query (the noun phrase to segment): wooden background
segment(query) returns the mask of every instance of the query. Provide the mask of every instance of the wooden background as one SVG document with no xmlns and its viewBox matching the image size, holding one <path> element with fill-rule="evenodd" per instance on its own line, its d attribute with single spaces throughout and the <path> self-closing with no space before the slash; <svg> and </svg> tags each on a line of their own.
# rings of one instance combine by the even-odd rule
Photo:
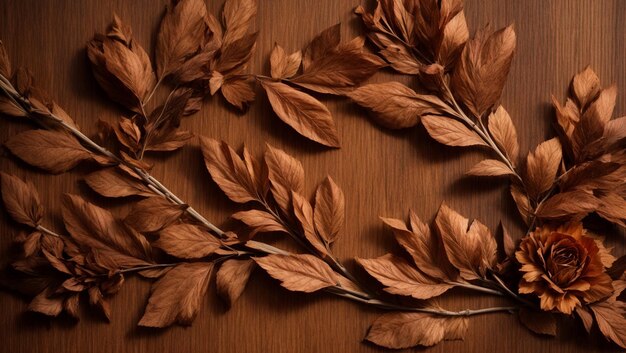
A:
<svg viewBox="0 0 626 353">
<path fill-rule="evenodd" d="M 468 217 L 481 219 L 494 230 L 501 219 L 518 236 L 522 233 L 521 222 L 508 195 L 505 181 L 480 181 L 463 177 L 464 171 L 483 157 L 479 151 L 464 151 L 439 145 L 428 137 L 422 126 L 394 133 L 377 127 L 368 119 L 366 112 L 344 100 L 321 97 L 333 114 L 344 147 L 337 150 L 326 149 L 299 136 L 274 115 L 262 91 L 246 115 L 229 110 L 220 98 L 209 99 L 200 113 L 183 121 L 184 127 L 196 133 L 222 139 L 239 148 L 244 143 L 259 156 L 268 142 L 296 156 L 304 163 L 310 192 L 329 173 L 344 190 L 347 208 L 346 233 L 335 245 L 335 252 L 354 269 L 353 257 L 375 257 L 392 249 L 391 233 L 383 227 L 377 216 L 404 218 L 411 207 L 424 219 L 431 219 L 443 200 Z M 51 320 L 23 313 L 27 302 L 7 292 L 0 293 L 0 352 L 381 352 L 380 348 L 361 342 L 366 330 L 379 311 L 326 295 L 289 294 L 264 274 L 256 272 L 241 298 L 229 312 L 211 291 L 192 327 L 158 331 L 140 329 L 135 326 L 147 301 L 150 283 L 131 277 L 112 302 L 112 321 L 106 324 L 87 311 L 79 323 L 67 319 Z M 604 82 L 626 87 L 626 1 L 466 0 L 466 16 L 472 31 L 488 22 L 498 28 L 514 21 L 518 37 L 517 52 L 502 100 L 517 126 L 523 152 L 550 136 L 553 113 L 549 103 L 552 92 L 562 101 L 571 76 L 590 63 Z M 103 31 L 115 12 L 133 27 L 136 38 L 150 53 L 166 0 L 97 1 L 53 0 L 0 0 L 0 37 L 5 43 L 14 64 L 30 67 L 38 82 L 89 134 L 94 134 L 97 118 L 113 121 L 122 111 L 108 100 L 96 84 L 87 63 L 85 45 L 95 31 Z M 297 50 L 325 28 L 342 21 L 344 39 L 363 31 L 351 10 L 360 0 L 260 0 L 256 27 L 260 33 L 250 72 L 268 74 L 268 55 L 275 41 L 290 51 Z M 465 342 L 442 343 L 429 351 L 491 352 L 587 352 L 615 350 L 596 334 L 589 339 L 578 323 L 562 325 L 557 339 L 540 338 L 521 327 L 512 315 L 496 314 L 472 318 Z M 237 208 L 223 196 L 206 172 L 196 142 L 183 150 L 156 160 L 155 176 L 210 219 L 220 224 Z M 4 152 L 0 161 L 1 170 L 34 181 L 48 210 L 46 224 L 60 230 L 59 201 L 64 192 L 82 193 L 89 200 L 123 212 L 123 205 L 98 198 L 80 181 L 89 168 L 81 168 L 64 175 L 52 176 L 36 171 Z M 443 303 L 452 308 L 477 308 L 499 303 L 495 299 L 458 293 Z M 12 235 L 19 230 L 3 210 L 0 214 L 0 254 L 6 260 Z M 1 119 L 0 142 L 30 126 Z M 618 255 L 624 254 L 624 234 L 614 229 L 607 234 Z M 626 95 L 619 94 L 616 113 L 626 114 Z M 370 81 L 383 82 L 395 78 L 389 73 L 378 74 Z M 209 9 L 217 15 L 223 3 L 210 0 Z"/>
</svg>

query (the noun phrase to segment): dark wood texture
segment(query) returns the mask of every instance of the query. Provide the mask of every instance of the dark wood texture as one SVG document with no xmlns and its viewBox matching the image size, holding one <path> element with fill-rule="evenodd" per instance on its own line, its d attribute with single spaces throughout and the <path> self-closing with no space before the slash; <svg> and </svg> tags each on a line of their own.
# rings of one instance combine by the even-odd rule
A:
<svg viewBox="0 0 626 353">
<path fill-rule="evenodd" d="M 228 109 L 220 97 L 207 100 L 201 112 L 183 121 L 184 127 L 198 134 L 222 139 L 239 148 L 244 143 L 256 154 L 262 153 L 266 142 L 292 153 L 303 162 L 307 175 L 306 189 L 311 191 L 329 173 L 345 191 L 347 212 L 345 236 L 335 245 L 336 253 L 355 269 L 352 257 L 375 257 L 392 249 L 391 233 L 383 227 L 377 216 L 405 217 L 410 207 L 425 219 L 431 219 L 442 201 L 469 217 L 481 219 L 494 230 L 501 221 L 519 237 L 522 232 L 521 222 L 510 199 L 505 181 L 482 181 L 464 178 L 463 173 L 483 156 L 480 151 L 462 151 L 437 144 L 419 127 L 397 132 L 380 129 L 369 120 L 366 112 L 345 100 L 322 97 L 334 116 L 343 148 L 336 150 L 326 149 L 299 136 L 275 116 L 261 91 L 248 113 L 242 115 Z M 87 311 L 79 323 L 63 319 L 50 321 L 23 313 L 27 302 L 6 292 L 0 293 L 0 352 L 375 352 L 383 350 L 362 342 L 367 327 L 380 311 L 326 295 L 306 295 L 289 293 L 264 274 L 256 272 L 243 296 L 229 312 L 211 290 L 195 323 L 189 328 L 174 327 L 160 332 L 136 328 L 149 294 L 149 283 L 132 277 L 112 302 L 112 321 L 107 324 Z M 498 28 L 514 21 L 518 37 L 517 52 L 502 100 L 517 126 L 524 152 L 550 135 L 553 112 L 549 104 L 552 93 L 562 100 L 572 75 L 590 64 L 605 83 L 615 82 L 620 88 L 626 87 L 626 2 L 618 0 L 575 1 L 546 1 L 466 0 L 466 15 L 472 31 L 489 22 Z M 137 40 L 150 52 L 166 0 L 100 1 L 48 0 L 4 0 L 0 2 L 0 37 L 5 43 L 14 64 L 30 68 L 39 83 L 90 135 L 94 133 L 97 119 L 113 120 L 122 111 L 107 99 L 90 72 L 84 47 L 95 31 L 103 31 L 115 13 L 132 26 Z M 275 41 L 290 51 L 297 50 L 321 30 L 341 21 L 344 38 L 362 32 L 352 10 L 360 0 L 261 0 L 256 27 L 260 33 L 250 72 L 268 74 L 268 55 Z M 614 348 L 597 335 L 588 338 L 578 323 L 563 325 L 557 339 L 543 339 L 524 330 L 513 315 L 494 314 L 472 318 L 465 342 L 443 343 L 430 351 L 497 352 L 596 352 Z M 196 142 L 181 151 L 152 161 L 156 163 L 154 174 L 182 198 L 220 225 L 237 207 L 223 196 L 207 174 Z M 49 212 L 45 223 L 60 230 L 59 202 L 63 192 L 83 193 L 89 200 L 123 212 L 124 204 L 95 197 L 80 180 L 90 168 L 82 168 L 63 175 L 53 176 L 34 170 L 6 153 L 0 159 L 0 170 L 34 181 Z M 452 308 L 476 308 L 496 304 L 500 300 L 459 293 L 443 303 Z M 19 230 L 3 210 L 0 214 L 0 254 L 6 260 L 12 235 Z M 0 123 L 0 142 L 30 126 L 2 119 Z M 606 234 L 618 255 L 624 254 L 624 236 L 615 229 Z M 616 114 L 626 114 L 626 95 L 619 94 Z M 375 76 L 372 81 L 405 80 L 385 72 Z M 208 8 L 217 15 L 223 2 L 211 0 Z"/>
</svg>

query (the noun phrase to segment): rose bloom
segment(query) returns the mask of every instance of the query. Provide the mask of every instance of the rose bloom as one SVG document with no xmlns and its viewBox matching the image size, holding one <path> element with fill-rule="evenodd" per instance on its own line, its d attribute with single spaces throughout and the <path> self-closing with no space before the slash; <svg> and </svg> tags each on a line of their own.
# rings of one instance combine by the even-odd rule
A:
<svg viewBox="0 0 626 353">
<path fill-rule="evenodd" d="M 562 313 L 571 314 L 574 309 L 584 303 L 592 303 L 613 294 L 612 279 L 605 273 L 606 267 L 610 266 L 614 259 L 600 241 L 588 236 L 581 223 L 571 223 L 555 228 L 546 226 L 537 228 L 523 239 L 516 254 L 516 258 L 521 265 L 520 270 L 523 274 L 519 287 L 519 294 L 536 294 L 540 299 L 541 310 L 550 311 L 555 310 Z"/>
</svg>

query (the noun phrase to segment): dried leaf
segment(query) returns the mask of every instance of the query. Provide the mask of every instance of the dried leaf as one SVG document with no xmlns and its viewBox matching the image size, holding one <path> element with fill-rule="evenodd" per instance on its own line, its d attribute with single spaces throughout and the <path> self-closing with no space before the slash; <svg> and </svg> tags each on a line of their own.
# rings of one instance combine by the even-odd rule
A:
<svg viewBox="0 0 626 353">
<path fill-rule="evenodd" d="M 108 168 L 89 174 L 85 179 L 85 181 L 89 187 L 101 195 L 108 197 L 124 197 L 133 195 L 146 196 L 153 196 L 155 195 L 145 184 L 138 180 L 123 174 L 124 172 L 116 168 Z"/>
<path fill-rule="evenodd" d="M 578 102 L 579 106 L 583 108 L 597 96 L 601 89 L 600 80 L 594 71 L 588 66 L 583 71 L 575 75 L 572 81 L 572 89 L 574 96 Z"/>
<path fill-rule="evenodd" d="M 436 344 L 443 340 L 447 340 L 462 339 L 467 331 L 468 319 L 465 317 L 447 317 L 435 316 L 423 313 L 389 313 L 381 316 L 372 324 L 365 339 L 376 344 L 387 348 L 398 349 L 407 348 L 415 346 L 431 346 Z"/>
<path fill-rule="evenodd" d="M 428 299 L 439 296 L 454 286 L 436 280 L 423 274 L 413 267 L 405 259 L 388 254 L 375 259 L 357 259 L 357 261 L 369 274 L 375 278 L 385 286 L 385 291 L 394 294 L 408 296 L 418 299 Z"/>
<path fill-rule="evenodd" d="M 195 54 L 205 42 L 209 30 L 205 21 L 207 14 L 207 10 L 203 0 L 180 0 L 168 4 L 166 13 L 161 22 L 156 44 L 156 63 L 158 76 L 162 78 L 166 76 L 179 67 L 188 59 Z"/>
<path fill-rule="evenodd" d="M 553 314 L 546 312 L 530 310 L 531 309 L 520 308 L 518 315 L 521 323 L 530 330 L 537 334 L 544 335 L 555 336 L 556 334 L 557 325 L 555 316 Z"/>
<path fill-rule="evenodd" d="M 156 196 L 157 197 L 151 197 L 134 204 L 130 212 L 126 217 L 124 221 L 135 229 L 141 232 L 156 232 L 173 223 L 181 217 L 187 207 L 186 205 L 177 205 L 170 202 L 164 198 Z"/>
<path fill-rule="evenodd" d="M 510 26 L 489 34 L 486 28 L 478 32 L 464 47 L 461 57 L 452 74 L 451 79 L 452 91 L 476 117 L 480 117 L 499 100 L 509 71 L 516 44 L 516 36 L 512 26 Z"/>
<path fill-rule="evenodd" d="M 231 307 L 238 298 L 239 298 L 243 291 L 255 266 L 255 262 L 249 258 L 245 260 L 228 260 L 223 263 L 217 273 L 216 280 L 217 292 L 227 303 Z"/>
<path fill-rule="evenodd" d="M 494 176 L 515 175 L 515 172 L 510 169 L 506 164 L 497 160 L 490 159 L 486 159 L 473 166 L 473 167 L 465 173 L 469 175 L 480 176 Z"/>
<path fill-rule="evenodd" d="M 575 190 L 575 191 L 560 193 L 551 197 L 542 203 L 538 208 L 536 212 L 537 216 L 541 218 L 547 219 L 564 217 L 581 219 L 587 214 L 596 210 L 599 206 L 599 200 L 594 195 L 582 190 Z"/>
<path fill-rule="evenodd" d="M 256 0 L 227 0 L 225 3 L 223 13 L 223 23 L 226 29 L 223 40 L 225 46 L 226 46 L 242 38 L 248 31 L 252 22 L 253 22 L 257 12 L 257 5 Z"/>
<path fill-rule="evenodd" d="M 442 116 L 430 115 L 424 115 L 421 120 L 429 135 L 440 143 L 450 146 L 462 146 L 487 145 L 477 133 L 471 130 L 464 124 L 452 118 Z"/>
<path fill-rule="evenodd" d="M 201 136 L 200 139 L 202 152 L 206 166 L 213 179 L 220 188 L 233 202 L 244 203 L 258 199 L 256 187 L 249 174 L 244 162 L 233 149 L 224 142 L 219 142 L 213 139 Z"/>
<path fill-rule="evenodd" d="M 292 192 L 293 212 L 305 238 L 318 252 L 321 256 L 325 256 L 328 252 L 327 248 L 318 235 L 317 235 L 314 224 L 314 215 L 312 206 L 305 198 L 296 192 Z"/>
<path fill-rule="evenodd" d="M 289 232 L 274 216 L 267 212 L 259 210 L 250 210 L 248 211 L 241 211 L 234 214 L 231 217 L 245 223 L 248 227 L 252 228 L 250 235 L 251 238 L 258 233 L 271 232 L 283 232 L 287 233 Z"/>
<path fill-rule="evenodd" d="M 121 221 L 114 218 L 110 212 L 87 202 L 75 195 L 66 194 L 63 200 L 62 213 L 65 226 L 75 242 L 84 248 L 97 252 L 97 265 L 110 270 L 115 270 L 148 265 L 152 263 L 151 256 L 151 248 L 148 242 L 143 236 L 127 226 Z"/>
<path fill-rule="evenodd" d="M 51 290 L 46 289 L 39 294 L 29 303 L 28 310 L 34 312 L 40 313 L 49 316 L 58 316 L 63 310 L 64 299 L 63 296 L 51 296 Z"/>
<path fill-rule="evenodd" d="M 538 145 L 534 152 L 529 152 L 527 159 L 526 180 L 526 185 L 528 192 L 531 197 L 536 197 L 540 195 L 544 192 L 550 189 L 554 182 L 562 157 L 562 153 L 561 146 L 557 138 L 553 138 Z"/>
<path fill-rule="evenodd" d="M 91 153 L 82 146 L 74 137 L 59 131 L 37 130 L 29 130 L 11 137 L 7 140 L 6 145 L 11 152 L 30 165 L 40 168 L 52 173 L 60 173 L 71 169 L 82 161 L 87 160 L 91 158 Z"/>
<path fill-rule="evenodd" d="M 231 104 L 241 110 L 245 109 L 249 103 L 253 101 L 255 97 L 254 84 L 253 80 L 245 76 L 227 76 L 221 84 L 221 92 L 225 99 Z"/>
<path fill-rule="evenodd" d="M 31 181 L 27 183 L 15 176 L 0 172 L 0 182 L 2 194 L 2 198 L 6 210 L 9 214 L 16 222 L 32 227 L 36 227 L 40 222 L 43 217 L 43 208 L 40 202 L 38 193 Z"/>
<path fill-rule="evenodd" d="M 438 54 L 438 62 L 445 67 L 451 67 L 457 60 L 465 44 L 469 38 L 469 32 L 463 10 L 461 11 L 453 17 L 445 26 L 443 30 L 443 37 L 440 44 Z"/>
<path fill-rule="evenodd" d="M 466 280 L 472 280 L 486 277 L 487 270 L 493 268 L 497 260 L 497 245 L 494 238 L 486 226 L 474 219 L 468 230 L 468 220 L 444 204 L 440 208 L 435 221 L 438 230 L 443 240 L 449 261 L 460 271 L 460 276 Z"/>
<path fill-rule="evenodd" d="M 335 274 L 327 264 L 315 256 L 306 254 L 282 255 L 275 254 L 266 256 L 261 258 L 254 258 L 254 261 L 272 277 L 280 281 L 282 286 L 291 291 L 313 292 L 323 288 L 335 286 L 338 282 Z"/>
<path fill-rule="evenodd" d="M 529 199 L 525 192 L 521 189 L 519 185 L 515 184 L 511 184 L 510 192 L 512 197 L 516 203 L 517 208 L 525 223 L 529 225 L 529 222 L 532 211 Z"/>
<path fill-rule="evenodd" d="M 313 39 L 304 50 L 303 59 L 303 67 L 305 70 L 309 68 L 312 62 L 326 55 L 340 44 L 341 36 L 341 31 L 340 22 L 324 30 Z"/>
<path fill-rule="evenodd" d="M 287 55 L 282 47 L 275 43 L 275 44 L 270 56 L 271 78 L 280 79 L 290 78 L 296 74 L 300 66 L 302 59 L 302 54 L 300 51 Z"/>
<path fill-rule="evenodd" d="M 221 245 L 220 241 L 208 232 L 198 226 L 187 224 L 176 224 L 163 229 L 159 234 L 159 239 L 154 242 L 154 246 L 161 248 L 167 253 L 178 258 L 193 259 L 203 258 L 214 253 Z"/>
<path fill-rule="evenodd" d="M 151 293 L 145 313 L 137 325 L 147 327 L 165 327 L 177 322 L 182 325 L 190 325 L 197 315 L 199 311 L 202 300 L 207 290 L 211 272 L 213 267 L 213 263 L 207 262 L 195 262 L 193 263 L 184 263 L 176 266 L 154 284 Z"/>
<path fill-rule="evenodd" d="M 302 135 L 314 141 L 330 147 L 339 147 L 340 143 L 332 117 L 329 111 L 321 102 L 309 95 L 299 91 L 283 83 L 263 80 L 259 81 L 266 92 L 273 109 L 280 119 L 289 125 Z"/>
<path fill-rule="evenodd" d="M 273 147 L 268 144 L 266 150 L 264 157 L 265 162 L 268 168 L 268 175 L 270 182 L 272 195 L 279 206 L 285 214 L 289 214 L 292 206 L 291 196 L 291 192 L 302 193 L 304 188 L 304 170 L 301 163 L 297 160 L 283 151 Z"/>
<path fill-rule="evenodd" d="M 344 224 L 345 214 L 345 201 L 343 192 L 334 182 L 329 176 L 318 186 L 316 193 L 315 200 L 314 219 L 315 227 L 321 238 L 328 244 L 333 243 L 339 236 Z"/>
<path fill-rule="evenodd" d="M 624 302 L 617 303 L 611 303 L 607 301 L 601 302 L 591 306 L 591 310 L 593 311 L 596 321 L 600 330 L 604 336 L 623 348 L 626 348 L 626 312 Z"/>
<path fill-rule="evenodd" d="M 511 163 L 515 166 L 519 155 L 519 147 L 517 135 L 515 127 L 509 115 L 503 107 L 499 106 L 497 110 L 489 116 L 488 127 L 490 133 L 494 140 L 505 153 Z"/>
<path fill-rule="evenodd" d="M 419 123 L 420 117 L 424 114 L 442 113 L 445 109 L 449 109 L 446 104 L 437 97 L 433 95 L 421 95 L 416 93 L 410 88 L 405 85 L 398 82 L 388 82 L 386 83 L 365 85 L 356 89 L 347 95 L 358 104 L 371 110 L 374 114 L 373 116 L 376 122 L 388 128 L 397 129 L 405 128 L 413 126 Z"/>
</svg>

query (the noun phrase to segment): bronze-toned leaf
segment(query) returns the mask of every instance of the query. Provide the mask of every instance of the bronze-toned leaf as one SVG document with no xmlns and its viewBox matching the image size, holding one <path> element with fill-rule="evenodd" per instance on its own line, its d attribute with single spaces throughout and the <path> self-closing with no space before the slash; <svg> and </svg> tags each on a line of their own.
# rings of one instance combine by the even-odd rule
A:
<svg viewBox="0 0 626 353">
<path fill-rule="evenodd" d="M 488 125 L 489 132 L 497 144 L 505 153 L 511 163 L 515 166 L 519 155 L 519 148 L 518 139 L 515 127 L 509 115 L 503 107 L 499 106 L 497 110 L 489 116 Z"/>
<path fill-rule="evenodd" d="M 315 197 L 314 220 L 316 231 L 324 241 L 329 244 L 334 242 L 339 236 L 344 224 L 345 214 L 345 200 L 343 192 L 329 176 L 318 186 Z"/>
<path fill-rule="evenodd" d="M 137 325 L 147 327 L 165 327 L 175 323 L 183 325 L 190 325 L 197 315 L 204 296 L 207 290 L 211 272 L 213 267 L 213 263 L 207 262 L 195 262 L 193 263 L 184 263 L 176 266 L 154 284 L 151 293 L 145 313 Z"/>
<path fill-rule="evenodd" d="M 205 20 L 207 11 L 204 0 L 182 0 L 173 2 L 167 6 L 167 10 L 161 22 L 156 44 L 156 63 L 158 76 L 161 78 L 169 74 L 197 52 L 200 47 L 205 44 L 206 37 L 209 30 Z"/>
<path fill-rule="evenodd" d="M 53 296 L 51 289 L 46 289 L 39 294 L 29 303 L 28 308 L 29 311 L 40 313 L 49 316 L 57 316 L 63 311 L 64 303 L 64 297 L 60 295 Z"/>
<path fill-rule="evenodd" d="M 419 123 L 420 117 L 424 114 L 442 113 L 446 109 L 450 108 L 436 96 L 432 95 L 424 95 L 418 94 L 405 85 L 398 82 L 388 82 L 386 83 L 365 85 L 356 89 L 347 95 L 358 104 L 369 109 L 374 113 L 373 117 L 376 122 L 388 128 L 397 129 L 405 128 L 413 126 Z"/>
<path fill-rule="evenodd" d="M 156 232 L 173 223 L 184 213 L 187 206 L 174 204 L 162 197 L 157 196 L 145 199 L 134 204 L 130 212 L 126 217 L 124 221 L 135 229 L 141 232 Z"/>
<path fill-rule="evenodd" d="M 338 282 L 336 278 L 336 275 L 326 263 L 313 255 L 304 254 L 282 255 L 275 254 L 259 258 L 254 258 L 255 262 L 272 277 L 280 281 L 282 286 L 291 291 L 313 292 L 323 288 L 335 286 Z"/>
<path fill-rule="evenodd" d="M 475 132 L 471 130 L 464 124 L 452 118 L 442 116 L 430 115 L 423 115 L 421 120 L 429 135 L 440 143 L 450 146 L 462 146 L 487 145 L 483 139 Z"/>
<path fill-rule="evenodd" d="M 15 176 L 0 172 L 0 182 L 3 202 L 6 210 L 9 214 L 16 222 L 32 227 L 37 227 L 43 217 L 43 208 L 40 202 L 38 193 L 32 182 L 24 182 Z"/>
<path fill-rule="evenodd" d="M 213 254 L 221 245 L 220 241 L 208 232 L 198 226 L 189 224 L 175 224 L 163 229 L 159 234 L 159 239 L 154 242 L 154 246 L 161 248 L 167 253 L 173 256 L 188 259 L 195 259 L 204 257 Z"/>
<path fill-rule="evenodd" d="M 531 197 L 536 197 L 550 189 L 554 182 L 561 162 L 562 156 L 561 144 L 557 138 L 553 138 L 538 145 L 534 152 L 530 152 L 527 157 L 526 182 L 527 191 Z"/>
<path fill-rule="evenodd" d="M 258 199 L 255 185 L 250 176 L 247 170 L 244 162 L 231 147 L 224 142 L 220 142 L 211 138 L 200 136 L 201 148 L 206 166 L 212 178 L 220 188 L 233 202 L 244 203 Z"/>
<path fill-rule="evenodd" d="M 60 173 L 71 169 L 82 161 L 87 160 L 91 158 L 91 153 L 86 149 L 73 137 L 62 132 L 49 130 L 29 130 L 11 137 L 7 140 L 6 145 L 11 152 L 30 165 L 40 168 L 52 173 Z"/>
<path fill-rule="evenodd" d="M 443 37 L 439 46 L 438 57 L 438 62 L 445 67 L 451 67 L 457 60 L 465 44 L 469 38 L 469 32 L 463 10 L 460 11 L 446 24 L 443 30 Z"/>
<path fill-rule="evenodd" d="M 622 302 L 614 302 L 605 301 L 592 305 L 591 308 L 595 317 L 597 325 L 604 336 L 623 348 L 626 348 L 626 305 Z"/>
<path fill-rule="evenodd" d="M 279 79 L 289 78 L 295 75 L 299 69 L 302 59 L 302 55 L 300 51 L 295 52 L 289 55 L 287 55 L 282 47 L 276 43 L 275 44 L 270 56 L 271 76 L 272 78 Z"/>
<path fill-rule="evenodd" d="M 280 119 L 289 125 L 302 135 L 314 141 L 330 147 L 339 147 L 340 145 L 334 122 L 330 113 L 326 107 L 316 99 L 309 95 L 299 91 L 283 83 L 263 80 L 259 81 L 266 92 L 271 105 L 274 111 Z"/>
<path fill-rule="evenodd" d="M 480 176 L 495 176 L 514 175 L 515 173 L 505 164 L 497 160 L 490 159 L 486 159 L 474 165 L 471 169 L 465 173 L 469 175 Z"/>
<path fill-rule="evenodd" d="M 225 300 L 229 306 L 233 305 L 235 301 L 239 298 L 243 291 L 255 266 L 255 262 L 249 258 L 245 260 L 226 260 L 221 266 L 216 275 L 216 281 L 217 291 L 221 298 Z"/>
<path fill-rule="evenodd" d="M 241 110 L 245 109 L 249 103 L 253 101 L 255 97 L 254 85 L 254 81 L 247 76 L 230 75 L 225 77 L 221 85 L 221 92 L 225 99 L 231 104 Z"/>
<path fill-rule="evenodd" d="M 585 69 L 574 76 L 571 84 L 572 92 L 578 103 L 581 108 L 585 108 L 592 100 L 596 98 L 601 89 L 601 85 L 600 80 L 594 71 L 588 66 Z"/>
<path fill-rule="evenodd" d="M 518 210 L 523 219 L 526 224 L 529 224 L 530 218 L 532 211 L 530 201 L 524 190 L 517 184 L 512 184 L 510 189 L 511 195 L 515 202 Z"/>
<path fill-rule="evenodd" d="M 308 69 L 312 62 L 328 54 L 332 49 L 337 47 L 340 43 L 341 37 L 341 27 L 339 22 L 318 34 L 307 46 L 304 51 L 302 62 L 304 70 Z"/>
<path fill-rule="evenodd" d="M 576 190 L 574 191 L 559 193 L 549 198 L 540 205 L 537 210 L 536 213 L 538 217 L 546 219 L 559 218 L 567 216 L 568 217 L 581 219 L 587 214 L 596 210 L 599 206 L 599 201 L 594 195 L 582 190 Z"/>
<path fill-rule="evenodd" d="M 66 194 L 63 200 L 62 209 L 63 220 L 66 228 L 76 243 L 80 246 L 97 253 L 97 265 L 107 269 L 112 270 L 149 265 L 152 261 L 150 244 L 143 236 L 117 219 L 108 211 L 87 202 L 75 195 Z"/>
<path fill-rule="evenodd" d="M 509 71 L 516 45 L 516 36 L 512 26 L 510 26 L 489 34 L 487 28 L 480 30 L 473 39 L 468 41 L 454 70 L 451 77 L 452 90 L 456 96 L 476 117 L 480 117 L 499 100 Z"/>
<path fill-rule="evenodd" d="M 320 255 L 325 256 L 328 251 L 325 245 L 316 232 L 314 222 L 314 213 L 311 204 L 302 196 L 296 192 L 292 192 L 293 212 L 295 216 L 303 235 L 309 243 L 311 245 L 317 250 Z"/>
<path fill-rule="evenodd" d="M 240 211 L 232 215 L 231 217 L 244 223 L 252 229 L 250 236 L 250 238 L 260 232 L 283 232 L 287 233 L 289 232 L 274 216 L 267 212 L 259 210 L 249 210 L 247 211 Z"/>
<path fill-rule="evenodd" d="M 123 197 L 135 195 L 144 196 L 155 196 L 155 193 L 148 188 L 143 182 L 127 175 L 121 173 L 125 173 L 117 168 L 106 168 L 88 175 L 85 179 L 85 181 L 89 187 L 101 195 L 108 197 Z"/>
<path fill-rule="evenodd" d="M 454 286 L 444 282 L 438 281 L 423 274 L 413 267 L 404 259 L 390 254 L 374 259 L 357 259 L 357 261 L 369 274 L 375 278 L 385 286 L 385 291 L 394 294 L 408 296 L 418 299 L 429 299 L 440 295 Z"/>
<path fill-rule="evenodd" d="M 264 157 L 265 162 L 268 168 L 268 176 L 271 186 L 271 190 L 273 197 L 285 214 L 289 214 L 292 206 L 291 196 L 291 192 L 302 193 L 304 188 L 304 170 L 301 163 L 296 159 L 279 149 L 272 147 L 268 143 Z"/>
<path fill-rule="evenodd" d="M 554 315 L 550 313 L 541 311 L 535 311 L 531 309 L 520 308 L 518 315 L 521 323 L 530 330 L 535 333 L 543 335 L 555 336 L 557 327 L 556 319 Z"/>
<path fill-rule="evenodd" d="M 449 340 L 462 339 L 467 331 L 468 321 L 467 317 L 444 317 L 431 315 L 423 313 L 401 313 L 390 313 L 380 316 L 371 326 L 365 339 L 378 345 L 383 347 L 395 349 L 409 348 L 415 346 L 432 346 L 444 340 Z"/>
<path fill-rule="evenodd" d="M 460 276 L 466 280 L 471 280 L 485 278 L 487 271 L 493 267 L 497 260 L 497 243 L 487 227 L 475 219 L 468 228 L 468 220 L 444 204 L 440 208 L 436 218 L 435 223 L 443 241 L 449 261 L 460 271 Z"/>
<path fill-rule="evenodd" d="M 226 29 L 223 40 L 225 46 L 226 46 L 242 38 L 248 31 L 252 22 L 253 22 L 257 11 L 257 5 L 256 0 L 227 0 L 224 5 L 223 14 L 223 23 Z"/>
</svg>

